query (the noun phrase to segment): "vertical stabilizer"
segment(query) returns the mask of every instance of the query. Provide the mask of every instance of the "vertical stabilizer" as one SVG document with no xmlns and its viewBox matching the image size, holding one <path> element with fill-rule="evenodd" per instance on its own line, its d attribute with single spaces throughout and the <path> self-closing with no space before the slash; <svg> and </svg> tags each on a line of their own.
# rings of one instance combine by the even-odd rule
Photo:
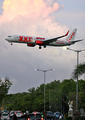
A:
<svg viewBox="0 0 85 120">
<path fill-rule="evenodd" d="M 75 39 L 75 37 L 77 29 L 75 28 L 66 38 L 66 39 L 69 43 Z"/>
</svg>

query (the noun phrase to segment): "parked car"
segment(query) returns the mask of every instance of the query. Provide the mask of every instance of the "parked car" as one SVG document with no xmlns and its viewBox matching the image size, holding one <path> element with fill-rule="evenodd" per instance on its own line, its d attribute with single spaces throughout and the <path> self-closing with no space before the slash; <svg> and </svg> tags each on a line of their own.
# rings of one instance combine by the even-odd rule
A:
<svg viewBox="0 0 85 120">
<path fill-rule="evenodd" d="M 10 120 L 10 117 L 8 113 L 2 113 L 1 116 L 1 120 Z"/>
<path fill-rule="evenodd" d="M 42 111 L 42 113 L 44 117 L 45 120 L 48 119 L 54 119 L 54 115 L 52 111 Z"/>
<path fill-rule="evenodd" d="M 15 111 L 11 111 L 10 114 L 10 118 L 14 118 L 13 117 L 15 113 Z"/>
<path fill-rule="evenodd" d="M 47 119 L 53 119 L 54 117 L 54 115 L 52 111 L 47 111 Z"/>
<path fill-rule="evenodd" d="M 62 113 L 57 111 L 57 112 L 54 113 L 54 120 L 59 119 L 60 114 L 61 115 L 63 120 L 63 118 L 64 118 Z"/>
<path fill-rule="evenodd" d="M 2 113 L 8 113 L 8 111 L 6 110 L 2 110 Z"/>
<path fill-rule="evenodd" d="M 29 113 L 28 117 L 27 115 L 27 120 L 43 120 L 43 118 L 41 114 L 42 113 L 36 112 L 32 112 L 34 113 Z"/>
<path fill-rule="evenodd" d="M 22 111 L 15 111 L 16 117 L 21 118 L 23 115 Z"/>
</svg>

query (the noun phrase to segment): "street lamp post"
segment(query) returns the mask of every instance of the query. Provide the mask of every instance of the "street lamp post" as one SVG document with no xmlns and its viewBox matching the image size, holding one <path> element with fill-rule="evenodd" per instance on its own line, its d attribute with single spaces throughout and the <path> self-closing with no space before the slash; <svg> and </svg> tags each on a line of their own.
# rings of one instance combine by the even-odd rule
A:
<svg viewBox="0 0 85 120">
<path fill-rule="evenodd" d="M 44 72 L 44 112 L 45 110 L 45 85 L 46 77 L 46 73 L 47 71 L 51 71 L 55 69 L 44 70 L 36 69 L 35 70 Z"/>
<path fill-rule="evenodd" d="M 77 78 L 76 91 L 76 113 L 78 110 L 78 69 L 77 70 Z M 67 50 L 71 50 L 77 53 L 77 66 L 78 68 L 79 61 L 79 52 L 85 51 L 85 49 L 81 50 L 76 50 L 68 48 L 67 49 Z"/>
</svg>

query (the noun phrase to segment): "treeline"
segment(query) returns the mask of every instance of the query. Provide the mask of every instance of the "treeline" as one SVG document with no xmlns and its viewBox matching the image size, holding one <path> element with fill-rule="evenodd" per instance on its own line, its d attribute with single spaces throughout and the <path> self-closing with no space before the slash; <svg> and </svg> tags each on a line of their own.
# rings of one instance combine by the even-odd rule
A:
<svg viewBox="0 0 85 120">
<path fill-rule="evenodd" d="M 45 86 L 46 90 L 45 95 L 45 107 L 46 111 L 49 110 L 54 111 L 52 112 L 59 111 L 65 114 L 66 113 L 68 112 L 68 100 L 73 101 L 73 108 L 75 112 L 76 104 L 76 82 L 72 79 L 64 79 L 61 83 L 59 79 L 58 81 L 54 80 L 53 82 L 49 83 L 48 82 Z M 41 84 L 40 86 L 35 89 L 34 87 L 29 89 L 28 90 L 27 92 L 12 94 L 7 94 L 3 100 L 2 102 L 2 106 L 5 108 L 3 109 L 7 108 L 7 110 L 20 110 L 24 112 L 27 111 L 31 112 L 34 111 L 43 111 L 44 109 L 44 84 Z M 85 81 L 81 79 L 81 80 L 78 81 L 78 106 L 79 110 L 81 108 L 85 109 Z"/>
<path fill-rule="evenodd" d="M 2 102 L 3 98 L 7 95 L 8 91 L 10 88 L 12 84 L 12 82 L 10 82 L 8 77 L 5 77 L 3 81 L 0 77 L 0 104 Z"/>
</svg>

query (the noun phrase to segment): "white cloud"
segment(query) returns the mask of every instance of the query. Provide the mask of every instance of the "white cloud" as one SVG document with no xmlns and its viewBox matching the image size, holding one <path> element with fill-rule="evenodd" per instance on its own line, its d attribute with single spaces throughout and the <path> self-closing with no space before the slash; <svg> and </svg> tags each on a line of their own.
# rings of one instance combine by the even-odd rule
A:
<svg viewBox="0 0 85 120">
<path fill-rule="evenodd" d="M 55 79 L 58 80 L 58 79 L 62 80 L 65 78 L 69 78 L 74 66 L 76 63 L 75 54 L 71 52 L 67 51 L 64 51 L 62 48 L 48 47 L 44 49 L 39 50 L 37 46 L 33 48 L 29 47 L 27 47 L 26 43 L 25 45 L 21 44 L 17 44 L 17 43 L 12 46 L 4 39 L 7 36 L 11 34 L 20 34 L 36 36 L 43 36 L 48 38 L 51 37 L 55 37 L 66 33 L 68 29 L 69 28 L 65 25 L 60 24 L 55 18 L 52 13 L 53 13 L 59 10 L 61 6 L 54 0 L 53 1 L 51 0 L 51 5 L 48 4 L 42 0 L 4 0 L 3 8 L 4 10 L 3 15 L 0 16 L 0 66 L 0 71 L 1 77 L 7 76 L 12 80 L 14 81 L 12 88 L 10 90 L 10 94 L 12 91 L 12 93 L 21 91 L 26 91 L 31 87 L 36 87 L 43 83 L 43 74 L 42 72 L 38 72 L 33 69 L 37 68 L 42 69 L 46 69 L 55 68 L 55 70 L 50 72 L 46 74 L 46 82 L 50 82 Z M 70 57 L 69 55 L 70 52 Z"/>
</svg>

